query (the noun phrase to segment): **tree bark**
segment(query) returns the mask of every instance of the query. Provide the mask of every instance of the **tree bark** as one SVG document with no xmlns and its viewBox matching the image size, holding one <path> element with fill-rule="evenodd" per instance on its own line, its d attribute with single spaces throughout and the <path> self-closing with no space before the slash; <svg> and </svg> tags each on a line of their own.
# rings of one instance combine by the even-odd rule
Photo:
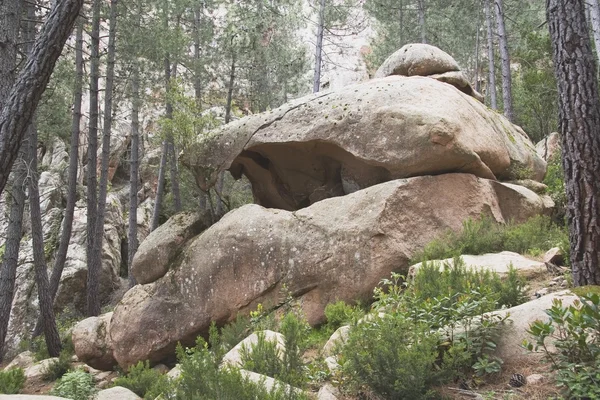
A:
<svg viewBox="0 0 600 400">
<path fill-rule="evenodd" d="M 230 70 L 228 90 L 226 104 L 225 120 L 225 124 L 229 123 L 231 119 L 232 100 L 235 80 L 236 66 L 236 56 L 232 52 L 232 60 Z"/>
<path fill-rule="evenodd" d="M 597 58 L 600 62 L 600 6 L 597 0 L 586 0 L 585 3 L 588 8 L 590 24 L 592 28 L 593 35 L 595 47 Z"/>
<path fill-rule="evenodd" d="M 63 0 L 54 2 L 47 19 L 33 45 L 33 50 L 17 80 L 13 86 L 0 114 L 0 196 L 4 189 L 13 163 L 16 158 L 23 139 L 41 96 L 46 87 L 55 64 L 70 33 L 84 0 Z"/>
<path fill-rule="evenodd" d="M 315 58 L 314 76 L 313 83 L 313 93 L 316 93 L 320 91 L 321 72 L 322 66 L 323 39 L 324 33 L 324 24 L 325 4 L 325 0 L 320 0 L 319 14 L 319 18 L 318 22 L 316 43 Z"/>
<path fill-rule="evenodd" d="M 171 187 L 173 194 L 174 208 L 176 212 L 180 212 L 182 208 L 181 198 L 179 184 L 179 178 L 176 153 L 173 135 L 172 132 L 169 132 L 168 143 L 169 141 L 169 153 L 168 158 L 170 161 L 170 167 Z M 177 75 L 177 65 L 175 62 L 172 67 L 172 74 L 168 68 L 165 71 L 166 85 L 167 91 L 171 91 L 171 84 L 173 79 L 176 79 Z M 168 98 L 166 106 L 166 118 L 171 119 L 173 118 L 173 107 L 172 103 Z M 166 61 L 168 67 L 168 58 Z"/>
<path fill-rule="evenodd" d="M 421 43 L 427 44 L 426 21 L 426 11 L 425 0 L 418 0 L 419 25 L 421 32 Z"/>
<path fill-rule="evenodd" d="M 202 112 L 202 85 L 200 61 L 201 58 L 200 27 L 202 11 L 199 5 L 194 10 L 194 59 L 195 63 L 194 68 L 194 88 L 197 113 Z M 206 194 L 204 191 L 200 191 L 199 198 L 199 206 L 201 212 L 207 209 L 207 203 Z"/>
<path fill-rule="evenodd" d="M 131 142 L 130 165 L 130 191 L 128 243 L 128 282 L 131 289 L 136 283 L 131 268 L 134 256 L 138 248 L 137 227 L 137 221 L 138 199 L 137 195 L 139 179 L 139 120 L 140 99 L 139 84 L 139 67 L 137 59 L 133 61 L 131 81 L 132 102 L 131 121 Z"/>
<path fill-rule="evenodd" d="M 95 231 L 92 249 L 92 256 L 88 265 L 87 288 L 87 308 L 88 316 L 96 316 L 100 314 L 101 308 L 99 293 L 100 278 L 102 263 L 102 250 L 104 234 L 104 222 L 108 184 L 108 174 L 110 154 L 110 142 L 112 127 L 113 99 L 113 88 L 115 64 L 115 41 L 117 21 L 117 0 L 111 0 L 110 5 L 110 13 L 107 66 L 106 74 L 103 134 L 101 169 L 96 220 L 95 223 Z"/>
<path fill-rule="evenodd" d="M 98 88 L 99 74 L 99 66 L 100 6 L 100 0 L 93 0 L 91 41 L 90 72 L 90 88 L 88 142 L 87 187 L 87 251 L 86 255 L 88 270 L 87 279 L 86 316 L 96 316 L 99 310 L 97 298 L 98 289 L 97 284 L 99 280 L 98 273 L 96 269 L 93 257 L 96 238 L 97 212 L 98 203 L 97 198 L 97 163 L 98 141 L 98 121 L 99 117 L 98 102 L 99 86 Z"/>
<path fill-rule="evenodd" d="M 487 31 L 488 53 L 488 59 L 489 63 L 488 65 L 489 75 L 488 86 L 488 90 L 490 101 L 490 107 L 495 110 L 498 110 L 497 101 L 496 85 L 495 70 L 495 55 L 494 51 L 493 30 L 492 15 L 490 9 L 490 0 L 484 0 L 485 4 L 486 23 Z"/>
<path fill-rule="evenodd" d="M 4 103 L 14 82 L 16 69 L 15 68 L 16 63 L 18 35 L 21 16 L 22 0 L 0 0 L 0 21 L 3 21 L 0 25 L 0 111 Z"/>
<path fill-rule="evenodd" d="M 512 102 L 512 83 L 508 45 L 504 20 L 503 0 L 495 0 L 498 36 L 500 51 L 502 75 L 503 106 L 504 110 L 504 115 L 512 122 L 514 122 L 514 114 Z"/>
<path fill-rule="evenodd" d="M 591 46 L 585 16 L 584 0 L 547 0 L 547 19 L 552 40 L 554 67 L 558 85 L 559 99 L 559 128 L 562 135 L 562 160 L 565 176 L 565 182 L 568 205 L 567 210 L 571 252 L 570 256 L 574 285 L 600 285 L 600 100 L 596 75 L 596 62 Z"/>
<path fill-rule="evenodd" d="M 28 150 L 28 139 L 25 139 L 18 158 L 14 166 L 14 170 L 12 174 L 12 185 L 9 220 L 7 229 L 4 253 L 4 257 L 0 264 L 0 362 L 4 354 L 4 345 L 8 329 L 9 322 L 14 294 L 16 275 L 18 264 L 18 258 L 23 229 L 23 215 L 26 196 L 25 187 L 27 183 L 28 168 L 27 168 L 25 151 Z"/>
</svg>

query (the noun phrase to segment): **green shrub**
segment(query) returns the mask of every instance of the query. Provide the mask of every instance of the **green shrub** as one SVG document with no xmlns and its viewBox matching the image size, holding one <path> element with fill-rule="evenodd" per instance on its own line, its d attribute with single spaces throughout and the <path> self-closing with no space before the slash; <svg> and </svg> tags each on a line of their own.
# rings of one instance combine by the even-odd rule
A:
<svg viewBox="0 0 600 400">
<path fill-rule="evenodd" d="M 364 313 L 358 306 L 351 306 L 342 301 L 328 304 L 324 310 L 327 321 L 327 328 L 332 332 L 336 330 L 340 327 L 347 324 L 354 323 L 364 315 Z"/>
<path fill-rule="evenodd" d="M 236 318 L 236 319 L 228 324 L 221 328 L 221 343 L 225 352 L 228 351 L 234 347 L 245 338 L 247 337 L 250 332 L 250 322 L 249 318 L 240 314 Z"/>
<path fill-rule="evenodd" d="M 437 346 L 439 339 L 438 335 L 430 333 L 424 326 L 414 324 L 400 314 L 382 318 L 376 317 L 367 322 L 357 325 L 351 332 L 342 354 L 343 370 L 354 381 L 359 385 L 366 385 L 378 395 L 391 399 L 428 399 L 428 388 L 436 381 L 433 366 L 437 358 Z"/>
<path fill-rule="evenodd" d="M 24 373 L 24 371 L 20 368 L 14 368 L 7 371 L 0 371 L 0 394 L 18 394 L 23 387 L 26 379 Z"/>
<path fill-rule="evenodd" d="M 59 355 L 58 359 L 47 366 L 43 372 L 43 376 L 44 380 L 49 381 L 54 381 L 60 378 L 65 374 L 71 369 L 71 353 L 67 350 L 62 350 Z"/>
<path fill-rule="evenodd" d="M 175 399 L 180 400 L 253 400 L 259 399 L 264 400 L 308 400 L 307 396 L 302 393 L 294 391 L 289 392 L 281 387 L 277 387 L 270 391 L 266 390 L 262 385 L 253 383 L 242 376 L 238 369 L 232 368 L 219 369 L 220 357 L 210 350 L 208 345 L 202 338 L 198 338 L 194 348 L 184 350 L 180 345 L 177 350 L 178 357 L 181 367 L 181 375 L 174 387 L 163 392 L 163 397 L 167 400 Z M 218 343 L 219 339 L 214 337 L 210 339 L 211 344 Z"/>
<path fill-rule="evenodd" d="M 450 258 L 466 254 L 475 255 L 503 251 L 511 251 L 523 254 L 532 251 L 545 251 L 562 243 L 569 238 L 566 228 L 556 225 L 549 217 L 537 216 L 521 224 L 499 224 L 490 217 L 483 216 L 477 220 L 466 220 L 463 224 L 463 230 L 459 233 L 447 232 L 431 242 L 418 254 L 412 259 L 414 263 L 424 261 Z"/>
<path fill-rule="evenodd" d="M 156 389 L 166 385 L 167 377 L 157 370 L 150 368 L 150 365 L 148 361 L 144 362 L 140 361 L 135 365 L 131 366 L 128 371 L 126 376 L 119 377 L 114 381 L 115 386 L 119 386 L 124 387 L 132 391 L 142 398 L 146 398 L 147 394 L 150 393 L 155 394 Z M 155 395 L 152 399 L 156 397 Z"/>
<path fill-rule="evenodd" d="M 282 356 L 277 346 L 277 342 L 266 340 L 264 332 L 257 332 L 257 342 L 250 349 L 242 345 L 241 353 L 241 357 L 243 368 L 257 373 L 272 377 L 274 378 L 283 374 L 283 364 L 280 359 Z"/>
<path fill-rule="evenodd" d="M 52 395 L 66 398 L 74 400 L 86 400 L 91 399 L 95 392 L 95 387 L 93 379 L 91 375 L 81 370 L 77 370 L 66 373 L 56 384 L 50 393 Z"/>
<path fill-rule="evenodd" d="M 564 308 L 560 299 L 555 300 L 551 308 L 545 311 L 550 318 L 547 322 L 537 321 L 530 325 L 528 332 L 535 338 L 534 344 L 525 340 L 524 346 L 531 351 L 541 350 L 546 358 L 557 372 L 557 382 L 564 390 L 568 398 L 576 399 L 583 398 L 595 399 L 600 397 L 600 296 L 596 292 L 580 296 L 580 301 L 576 301 L 573 305 Z M 550 351 L 547 340 L 552 340 L 557 352 Z"/>
</svg>

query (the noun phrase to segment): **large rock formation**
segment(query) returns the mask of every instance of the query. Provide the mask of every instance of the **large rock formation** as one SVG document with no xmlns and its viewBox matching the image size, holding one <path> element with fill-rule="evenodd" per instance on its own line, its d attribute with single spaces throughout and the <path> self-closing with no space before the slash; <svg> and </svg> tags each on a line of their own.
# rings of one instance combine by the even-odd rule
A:
<svg viewBox="0 0 600 400">
<path fill-rule="evenodd" d="M 260 205 L 294 211 L 328 197 L 340 196 L 383 182 L 407 177 L 455 172 L 471 173 L 482 178 L 508 180 L 519 178 L 543 179 L 546 164 L 536 153 L 526 134 L 499 114 L 452 86 L 427 77 L 391 76 L 347 87 L 339 91 L 312 95 L 285 105 L 273 111 L 245 118 L 227 125 L 202 140 L 181 158 L 194 171 L 198 184 L 205 189 L 213 184 L 221 171 L 229 170 L 235 178 L 245 174 L 252 183 L 255 199 Z"/>
<path fill-rule="evenodd" d="M 110 336 L 116 359 L 124 369 L 140 360 L 157 361 L 172 353 L 177 342 L 191 343 L 197 335 L 206 332 L 211 322 L 223 323 L 261 303 L 269 307 L 276 307 L 282 300 L 282 288 L 286 287 L 300 302 L 309 322 L 313 325 L 323 321 L 325 305 L 336 300 L 350 301 L 370 296 L 375 285 L 392 271 L 406 271 L 409 259 L 427 243 L 448 229 L 459 230 L 464 220 L 486 214 L 501 222 L 545 212 L 547 203 L 534 192 L 467 174 L 443 174 L 390 181 L 364 189 L 346 196 L 327 199 L 295 212 L 264 208 L 257 205 L 248 205 L 232 212 L 192 241 L 165 276 L 150 284 L 136 286 L 128 292 L 115 310 L 111 323 Z M 529 215 L 502 206 L 502 202 L 509 202 Z"/>
</svg>

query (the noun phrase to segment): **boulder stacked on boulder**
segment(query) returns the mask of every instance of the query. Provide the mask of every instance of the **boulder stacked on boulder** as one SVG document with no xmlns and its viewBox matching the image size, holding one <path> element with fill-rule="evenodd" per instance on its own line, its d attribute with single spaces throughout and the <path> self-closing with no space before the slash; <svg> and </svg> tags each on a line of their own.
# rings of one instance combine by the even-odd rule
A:
<svg viewBox="0 0 600 400">
<path fill-rule="evenodd" d="M 272 111 L 242 119 L 211 133 L 181 158 L 195 173 L 198 184 L 206 190 L 221 171 L 228 170 L 235 176 L 248 176 L 258 205 L 247 205 L 227 214 L 222 220 L 197 236 L 174 234 L 172 222 L 152 233 L 154 238 L 166 237 L 182 250 L 175 258 L 169 249 L 156 273 L 144 274 L 144 284 L 133 287 L 114 310 L 107 339 L 120 366 L 126 368 L 140 360 L 158 361 L 172 354 L 177 343 L 191 344 L 198 334 L 206 334 L 212 320 L 220 325 L 262 304 L 266 307 L 277 307 L 283 301 L 282 288 L 298 300 L 310 324 L 323 322 L 325 305 L 336 300 L 351 301 L 371 296 L 374 286 L 393 271 L 407 272 L 410 259 L 430 241 L 448 230 L 461 230 L 463 220 L 485 214 L 499 222 L 520 221 L 549 210 L 552 200 L 522 186 L 497 181 L 529 178 L 540 181 L 545 173 L 545 162 L 539 158 L 524 132 L 476 100 L 444 82 L 420 76 L 392 76 L 301 99 Z M 179 218 L 177 232 L 190 232 L 194 218 Z M 158 259 L 155 246 L 146 246 L 148 254 L 137 254 L 136 260 Z M 140 277 L 145 263 L 139 262 Z"/>
</svg>

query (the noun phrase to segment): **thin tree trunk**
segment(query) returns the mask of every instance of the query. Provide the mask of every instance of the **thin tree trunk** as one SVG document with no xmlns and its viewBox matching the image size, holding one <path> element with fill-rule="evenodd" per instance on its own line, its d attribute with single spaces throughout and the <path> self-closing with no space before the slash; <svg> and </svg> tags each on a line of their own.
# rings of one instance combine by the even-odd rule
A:
<svg viewBox="0 0 600 400">
<path fill-rule="evenodd" d="M 590 20 L 590 24 L 592 28 L 597 60 L 600 61 L 600 8 L 598 0 L 586 0 L 585 3 L 588 8 Z"/>
<path fill-rule="evenodd" d="M 596 62 L 591 46 L 585 16 L 584 0 L 547 0 L 547 18 L 553 46 L 553 58 L 559 93 L 559 127 L 562 137 L 562 159 L 568 205 L 567 210 L 567 220 L 569 228 L 571 265 L 574 285 L 579 286 L 600 284 L 600 99 L 596 74 Z"/>
<path fill-rule="evenodd" d="M 324 26 L 325 4 L 325 0 L 320 0 L 319 15 L 318 25 L 317 30 L 317 35 L 315 55 L 314 80 L 313 78 L 313 93 L 316 93 L 320 91 L 321 72 L 322 66 L 323 39 L 324 33 Z"/>
<path fill-rule="evenodd" d="M 83 20 L 80 20 L 77 25 L 76 42 L 76 71 L 74 87 L 73 114 L 70 143 L 68 174 L 68 193 L 59 246 L 55 256 L 54 264 L 49 284 L 50 294 L 53 301 L 56 297 L 65 263 L 72 231 L 72 226 L 77 195 L 77 181 L 79 158 L 79 142 L 82 99 L 83 71 Z M 32 337 L 39 336 L 42 332 L 41 316 L 37 321 Z"/>
<path fill-rule="evenodd" d="M 172 132 L 169 132 L 168 140 L 169 144 L 169 151 L 170 157 L 168 156 L 170 167 L 171 187 L 173 194 L 174 207 L 176 212 L 180 212 L 182 208 L 181 198 L 179 184 L 179 178 L 176 153 L 174 141 Z M 177 75 L 177 64 L 173 63 L 172 70 L 166 68 L 165 73 L 167 91 L 170 91 L 172 80 L 176 79 Z M 166 107 L 166 119 L 173 119 L 173 106 L 170 100 L 167 100 Z M 166 65 L 168 65 L 169 59 L 166 60 Z"/>
<path fill-rule="evenodd" d="M 21 147 L 12 175 L 12 194 L 10 204 L 9 222 L 7 229 L 4 255 L 0 262 L 0 362 L 2 361 L 4 352 L 4 344 L 8 327 L 14 293 L 16 274 L 22 229 L 22 223 L 25 199 L 25 179 L 27 172 L 25 164 L 23 151 L 27 149 L 26 145 Z M 0 52 L 0 111 L 14 81 L 17 50 L 17 43 L 22 1 L 0 1 L 0 18 L 3 22 L 0 26 Z"/>
<path fill-rule="evenodd" d="M 31 219 L 32 238 L 35 273 L 39 304 L 42 321 L 42 326 L 49 355 L 56 358 L 59 355 L 61 348 L 60 338 L 56 324 L 53 308 L 53 302 L 50 295 L 44 249 L 43 227 L 42 226 L 38 182 L 37 159 L 37 131 L 33 121 L 30 126 L 30 151 L 28 163 L 30 167 L 29 190 L 29 199 Z"/>
<path fill-rule="evenodd" d="M 165 178 L 166 169 L 167 165 L 168 149 L 169 148 L 168 141 L 164 139 L 163 143 L 163 147 L 160 164 L 159 171 L 158 183 L 153 212 L 152 222 L 151 227 L 151 231 L 154 231 L 159 225 L 159 221 L 161 205 L 164 194 Z"/>
<path fill-rule="evenodd" d="M 136 283 L 132 273 L 131 268 L 134 256 L 138 248 L 137 227 L 137 220 L 138 200 L 137 196 L 139 179 L 139 112 L 140 104 L 139 81 L 139 70 L 138 59 L 133 60 L 133 67 L 131 79 L 132 102 L 131 123 L 131 142 L 130 165 L 130 193 L 128 243 L 128 278 L 129 288 L 133 287 Z"/>
<path fill-rule="evenodd" d="M 480 63 L 479 65 L 480 57 L 480 24 L 481 14 L 482 13 L 478 12 L 478 20 L 476 25 L 477 29 L 476 34 L 475 59 L 475 89 L 477 92 L 481 92 L 481 86 L 479 76 Z"/>
<path fill-rule="evenodd" d="M 88 265 L 87 288 L 87 312 L 88 316 L 96 316 L 100 314 L 101 308 L 99 293 L 100 278 L 102 263 L 102 251 L 104 232 L 104 220 L 105 214 L 108 183 L 108 173 L 110 153 L 110 141 L 112 125 L 113 101 L 113 87 L 115 63 L 115 42 L 117 19 L 117 8 L 118 0 L 111 0 L 110 5 L 110 13 L 107 70 L 106 75 L 103 133 L 103 138 L 101 168 L 96 221 L 95 222 L 95 232 L 92 249 L 92 254 L 91 261 Z"/>
<path fill-rule="evenodd" d="M 425 0 L 418 0 L 419 25 L 421 32 L 421 43 L 427 43 L 426 24 L 426 11 Z"/>
<path fill-rule="evenodd" d="M 488 87 L 488 92 L 490 100 L 490 107 L 495 110 L 498 110 L 497 101 L 496 87 L 495 70 L 495 62 L 492 21 L 492 15 L 490 9 L 490 0 L 484 0 L 485 6 L 486 21 L 487 31 L 488 53 L 489 66 L 488 67 L 489 72 Z"/>
<path fill-rule="evenodd" d="M 61 53 L 63 46 L 70 34 L 75 21 L 83 3 L 83 0 L 64 0 L 54 2 L 46 21 L 34 43 L 32 52 L 3 105 L 0 116 L 0 196 L 7 182 L 12 165 L 18 154 L 22 142 L 41 96 L 45 89 L 56 62 Z"/>
<path fill-rule="evenodd" d="M 26 155 L 24 154 L 28 149 L 28 139 L 26 138 L 21 148 L 19 156 L 14 165 L 14 170 L 12 176 L 12 188 L 11 195 L 9 221 L 7 229 L 4 256 L 0 266 L 0 362 L 4 354 L 4 345 L 8 329 L 9 322 L 14 294 L 16 275 L 18 264 L 18 258 L 23 227 L 23 215 L 26 196 L 25 187 L 27 181 L 28 169 L 26 163 Z"/>
<path fill-rule="evenodd" d="M 202 112 L 202 83 L 200 69 L 201 71 L 200 62 L 201 57 L 200 38 L 200 32 L 201 10 L 199 4 L 194 10 L 195 21 L 194 24 L 194 59 L 195 63 L 194 70 L 195 71 L 194 78 L 194 88 L 197 113 Z M 206 210 L 207 206 L 206 194 L 204 191 L 200 191 L 199 198 L 199 205 L 200 211 Z"/>
<path fill-rule="evenodd" d="M 98 273 L 94 268 L 94 243 L 96 239 L 97 209 L 97 162 L 98 140 L 98 99 L 99 61 L 100 9 L 100 0 L 94 0 L 93 4 L 92 27 L 91 37 L 90 78 L 89 123 L 87 179 L 87 267 L 88 265 L 86 316 L 92 316 L 97 315 L 96 312 L 98 307 L 96 306 L 97 290 Z"/>
<path fill-rule="evenodd" d="M 231 116 L 232 102 L 234 86 L 235 81 L 236 65 L 236 59 L 235 54 L 232 54 L 232 61 L 230 71 L 228 90 L 227 98 L 226 102 L 225 123 L 226 124 L 230 122 Z"/>
<path fill-rule="evenodd" d="M 504 19 L 503 0 L 495 0 L 498 36 L 501 60 L 502 78 L 503 104 L 504 114 L 510 122 L 514 122 L 514 115 L 512 103 L 512 83 L 510 65 L 510 59 Z"/>
</svg>

